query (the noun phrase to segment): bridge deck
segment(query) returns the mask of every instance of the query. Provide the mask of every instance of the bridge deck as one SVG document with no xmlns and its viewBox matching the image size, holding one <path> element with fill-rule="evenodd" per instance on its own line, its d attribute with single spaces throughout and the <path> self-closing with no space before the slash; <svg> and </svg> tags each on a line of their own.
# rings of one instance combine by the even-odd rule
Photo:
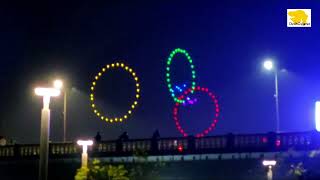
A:
<svg viewBox="0 0 320 180">
<path fill-rule="evenodd" d="M 185 155 L 195 154 L 201 156 L 201 154 L 210 154 L 210 157 L 219 157 L 223 154 L 233 154 L 259 153 L 265 154 L 268 152 L 285 152 L 292 149 L 296 151 L 311 151 L 320 148 L 320 134 L 314 131 L 311 132 L 285 133 L 274 134 L 276 133 L 260 134 L 234 135 L 230 134 L 223 136 L 215 136 L 199 138 L 190 137 L 186 138 L 171 138 L 149 139 L 136 139 L 124 141 L 119 140 L 95 142 L 94 146 L 89 147 L 90 156 L 99 157 L 128 157 L 136 155 L 140 153 L 150 156 L 162 156 Z M 23 145 L 15 144 L 17 145 L 5 146 L 0 147 L 0 159 L 21 158 L 38 158 L 39 154 L 39 145 L 35 144 L 27 144 Z M 67 143 L 50 143 L 50 150 L 49 154 L 51 159 L 71 157 L 79 157 L 81 150 L 79 146 L 76 143 L 71 142 Z"/>
</svg>

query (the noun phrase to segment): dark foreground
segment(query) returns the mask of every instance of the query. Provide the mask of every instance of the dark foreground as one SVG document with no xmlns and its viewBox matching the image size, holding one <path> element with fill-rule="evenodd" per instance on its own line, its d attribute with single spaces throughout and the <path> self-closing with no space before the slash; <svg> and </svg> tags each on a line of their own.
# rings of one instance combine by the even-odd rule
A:
<svg viewBox="0 0 320 180">
<path fill-rule="evenodd" d="M 243 159 L 241 160 L 200 160 L 190 161 L 166 162 L 164 166 L 157 169 L 158 173 L 157 177 L 151 177 L 150 173 L 146 172 L 144 176 L 139 179 L 151 180 L 155 179 L 164 180 L 266 180 L 266 169 L 261 165 L 261 160 L 253 159 Z M 311 180 L 316 180 L 320 179 L 320 158 L 310 158 L 306 157 L 297 159 L 293 158 L 288 158 L 284 160 L 279 160 L 279 164 L 276 166 L 274 174 L 276 180 L 286 180 L 299 179 L 297 177 L 289 174 L 291 164 L 296 164 L 302 161 L 306 170 L 307 170 L 304 174 L 304 179 Z M 38 168 L 38 164 L 36 160 L 18 160 L 20 161 L 3 162 L 5 161 L 0 162 L 0 180 L 37 180 Z M 80 163 L 78 159 L 70 159 L 68 160 L 55 160 L 50 162 L 49 167 L 49 176 L 48 180 L 73 180 L 77 168 L 80 167 Z M 137 162 L 135 163 L 126 163 L 127 167 L 140 165 Z"/>
</svg>

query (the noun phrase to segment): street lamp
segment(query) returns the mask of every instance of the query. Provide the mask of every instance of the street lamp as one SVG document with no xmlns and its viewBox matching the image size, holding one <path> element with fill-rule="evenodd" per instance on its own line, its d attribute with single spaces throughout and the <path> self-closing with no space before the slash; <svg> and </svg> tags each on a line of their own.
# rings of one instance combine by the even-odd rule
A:
<svg viewBox="0 0 320 180">
<path fill-rule="evenodd" d="M 88 159 L 88 155 L 87 150 L 88 146 L 92 146 L 93 145 L 93 141 L 91 140 L 78 140 L 77 143 L 78 145 L 82 146 L 83 150 L 82 152 L 81 165 L 83 167 L 87 167 Z"/>
<path fill-rule="evenodd" d="M 317 101 L 315 105 L 315 123 L 316 129 L 319 133 L 320 131 L 320 101 Z"/>
<path fill-rule="evenodd" d="M 268 180 L 272 180 L 273 178 L 273 174 L 272 167 L 276 165 L 276 161 L 274 160 L 264 160 L 262 163 L 263 165 L 268 167 L 267 178 Z"/>
<path fill-rule="evenodd" d="M 273 62 L 270 60 L 266 60 L 263 65 L 264 65 L 264 68 L 268 70 L 272 70 L 273 66 Z"/>
<path fill-rule="evenodd" d="M 39 88 L 35 88 L 35 94 L 43 97 L 43 107 L 41 113 L 41 124 L 40 145 L 40 150 L 39 171 L 39 180 L 47 180 L 48 168 L 48 164 L 49 144 L 49 139 L 50 119 L 50 111 L 49 106 L 51 97 L 55 97 L 60 95 L 60 90 L 53 88 L 47 88 L 37 87 Z"/>
<path fill-rule="evenodd" d="M 64 102 L 63 117 L 63 142 L 66 142 L 66 128 L 67 112 L 67 91 L 65 87 L 63 90 L 63 81 L 61 80 L 55 80 L 54 83 L 54 87 L 63 91 L 64 97 Z"/>
<path fill-rule="evenodd" d="M 55 80 L 54 83 L 54 87 L 57 89 L 61 89 L 63 86 L 63 82 L 60 80 Z"/>
<path fill-rule="evenodd" d="M 279 101 L 278 84 L 278 71 L 276 67 L 274 65 L 273 61 L 270 59 L 268 59 L 264 61 L 263 65 L 265 69 L 269 71 L 273 71 L 274 72 L 275 86 L 275 92 L 274 96 L 275 100 L 276 116 L 276 132 L 279 132 L 280 114 L 279 116 Z"/>
</svg>

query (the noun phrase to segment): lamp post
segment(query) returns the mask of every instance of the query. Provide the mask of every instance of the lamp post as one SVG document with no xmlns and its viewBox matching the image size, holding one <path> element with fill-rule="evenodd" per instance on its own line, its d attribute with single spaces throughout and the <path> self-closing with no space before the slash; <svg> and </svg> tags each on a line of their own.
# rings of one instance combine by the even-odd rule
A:
<svg viewBox="0 0 320 180">
<path fill-rule="evenodd" d="M 275 92 L 274 96 L 275 100 L 276 116 L 276 132 L 279 132 L 280 121 L 279 108 L 279 101 L 278 84 L 278 72 L 276 67 L 274 67 L 274 65 L 273 61 L 268 59 L 269 60 L 265 60 L 263 64 L 264 68 L 269 71 L 273 71 L 274 73 L 275 88 Z"/>
<path fill-rule="evenodd" d="M 315 126 L 317 131 L 320 132 L 320 101 L 317 101 L 315 104 Z"/>
<path fill-rule="evenodd" d="M 67 129 L 66 128 L 67 112 L 67 92 L 66 88 L 62 89 L 63 88 L 63 84 L 62 80 L 55 80 L 54 83 L 54 87 L 58 89 L 63 90 L 64 98 L 63 116 L 63 142 L 66 142 L 66 133 Z"/>
<path fill-rule="evenodd" d="M 88 146 L 92 146 L 93 145 L 93 141 L 91 140 L 78 140 L 77 143 L 78 145 L 82 146 L 83 149 L 82 154 L 81 163 L 81 167 L 87 167 L 88 159 L 88 155 L 87 150 Z"/>
<path fill-rule="evenodd" d="M 276 161 L 274 160 L 265 160 L 261 163 L 265 166 L 268 167 L 267 178 L 268 180 L 272 180 L 273 178 L 273 174 L 272 167 L 276 165 Z"/>
<path fill-rule="evenodd" d="M 48 162 L 49 146 L 50 116 L 50 111 L 49 106 L 51 97 L 55 97 L 60 95 L 60 90 L 53 88 L 45 88 L 37 87 L 39 88 L 35 88 L 35 94 L 43 97 L 43 107 L 41 113 L 41 122 L 40 143 L 40 147 L 39 174 L 39 180 L 47 180 L 48 168 Z"/>
</svg>

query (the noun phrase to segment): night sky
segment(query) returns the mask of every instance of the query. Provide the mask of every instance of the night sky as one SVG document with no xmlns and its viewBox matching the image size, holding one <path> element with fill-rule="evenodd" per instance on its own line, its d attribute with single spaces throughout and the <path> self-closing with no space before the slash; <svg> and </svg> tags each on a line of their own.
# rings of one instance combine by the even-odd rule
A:
<svg viewBox="0 0 320 180">
<path fill-rule="evenodd" d="M 149 138 L 155 129 L 159 129 L 161 136 L 181 136 L 176 129 L 172 116 L 173 101 L 170 96 L 165 81 L 166 60 L 172 50 L 179 47 L 187 50 L 192 57 L 197 74 L 197 85 L 209 88 L 213 92 L 217 94 L 221 108 L 221 116 L 216 129 L 208 135 L 232 133 L 263 133 L 275 130 L 274 83 L 273 74 L 262 69 L 262 61 L 269 56 L 278 62 L 278 69 L 287 69 L 279 73 L 280 119 L 280 129 L 285 132 L 314 130 L 314 102 L 320 99 L 320 3 L 316 1 L 240 1 L 236 0 L 220 1 L 127 1 L 95 1 L 80 0 L 76 1 L 42 1 L 0 2 L 0 57 L 1 61 L 0 72 L 1 94 L 0 135 L 14 139 L 19 143 L 38 143 L 40 131 L 40 116 L 42 104 L 41 98 L 34 95 L 33 88 L 39 85 L 51 85 L 52 80 L 58 77 L 65 79 L 69 89 L 68 104 L 68 141 L 81 137 L 93 137 L 97 131 L 101 132 L 103 139 L 115 139 L 125 130 L 131 138 Z M 131 118 L 122 124 L 107 124 L 94 115 L 89 104 L 90 83 L 96 73 L 105 65 L 119 60 L 129 65 L 137 72 L 141 82 L 141 97 L 138 107 Z M 97 87 L 97 98 L 105 112 L 116 114 L 125 111 L 134 91 L 134 83 L 125 72 L 115 71 L 106 74 Z M 203 94 L 194 94 L 200 101 L 193 107 L 185 107 L 181 114 L 185 128 L 193 133 L 208 126 L 212 112 L 209 99 Z M 312 28 L 286 28 L 286 12 L 288 8 L 312 8 Z M 52 116 L 51 121 L 51 141 L 62 141 L 63 97 L 58 97 L 51 101 Z M 179 83 L 190 82 L 190 78 L 184 75 L 189 73 L 189 65 L 182 56 L 174 60 L 172 65 L 174 81 Z"/>
</svg>

